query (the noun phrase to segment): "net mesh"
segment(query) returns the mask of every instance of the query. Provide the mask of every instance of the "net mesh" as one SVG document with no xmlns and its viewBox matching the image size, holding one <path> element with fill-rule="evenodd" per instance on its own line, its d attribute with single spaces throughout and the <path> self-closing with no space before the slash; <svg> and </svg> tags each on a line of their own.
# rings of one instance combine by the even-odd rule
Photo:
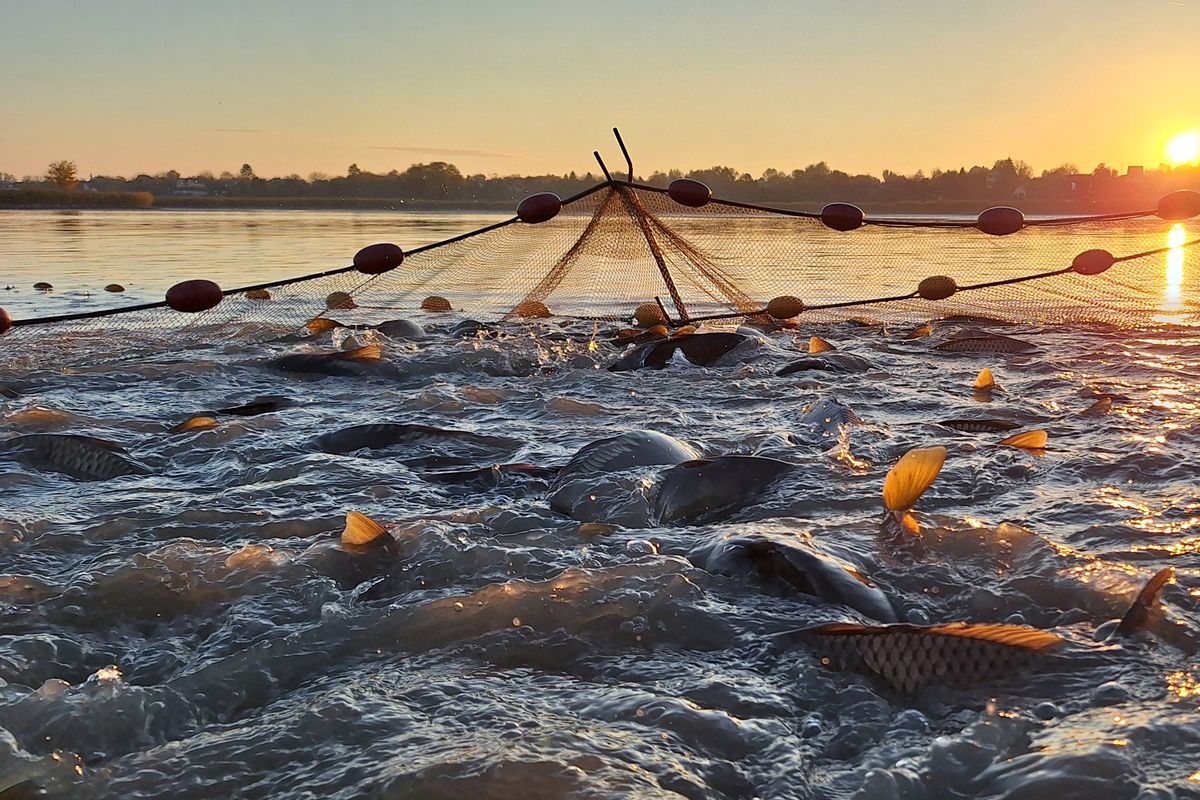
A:
<svg viewBox="0 0 1200 800">
<path fill-rule="evenodd" d="M 409 252 L 399 267 L 375 276 L 348 267 L 276 283 L 227 291 L 223 300 L 209 311 L 185 314 L 160 303 L 79 315 L 21 320 L 0 339 L 0 366 L 17 366 L 130 355 L 147 342 L 168 350 L 219 337 L 246 337 L 301 329 L 307 321 L 323 315 L 351 325 L 407 316 L 423 322 L 466 316 L 484 321 L 525 318 L 541 304 L 556 317 L 628 322 L 637 305 L 659 300 L 675 322 L 713 316 L 734 323 L 748 316 L 760 316 L 771 297 L 791 295 L 805 302 L 799 322 L 829 323 L 853 318 L 876 323 L 917 322 L 954 315 L 976 315 L 1032 323 L 1099 323 L 1122 326 L 1200 323 L 1196 274 L 1200 240 L 1189 239 L 1182 223 L 1163 220 L 1151 212 L 1104 217 L 1031 220 L 1011 235 L 988 235 L 971 221 L 869 220 L 862 227 L 845 232 L 828 228 L 818 216 L 716 200 L 697 208 L 682 205 L 661 189 L 611 180 L 565 202 L 557 216 L 534 225 L 516 218 Z M 1086 275 L 1070 270 L 1076 255 L 1095 248 L 1110 251 L 1117 261 L 1102 274 Z M 924 299 L 916 292 L 919 282 L 933 275 L 949 276 L 960 290 L 941 300 Z M 443 316 L 420 310 L 423 299 L 432 294 L 448 299 L 454 311 Z M 329 297 L 340 292 L 353 299 L 356 308 L 330 308 Z M 270 299 L 257 299 L 252 289 L 266 289 Z"/>
</svg>

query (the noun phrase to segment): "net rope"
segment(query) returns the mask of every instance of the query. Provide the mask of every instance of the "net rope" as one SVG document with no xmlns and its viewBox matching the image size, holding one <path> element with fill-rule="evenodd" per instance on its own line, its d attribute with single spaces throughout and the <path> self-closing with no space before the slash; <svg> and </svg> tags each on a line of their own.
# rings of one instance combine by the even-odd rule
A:
<svg viewBox="0 0 1200 800">
<path fill-rule="evenodd" d="M 516 321 L 542 315 L 628 324 L 637 306 L 660 302 L 675 322 L 761 320 L 772 297 L 791 296 L 804 301 L 799 323 L 831 323 L 852 319 L 888 325 L 966 314 L 1034 324 L 1093 323 L 1121 326 L 1200 323 L 1200 290 L 1196 278 L 1200 237 L 1178 242 L 1184 222 L 1164 220 L 1153 210 L 1115 214 L 1029 219 L 1008 235 L 989 235 L 972 220 L 864 218 L 855 230 L 828 228 L 821 214 L 715 199 L 696 207 L 679 203 L 667 189 L 611 179 L 562 202 L 561 211 L 542 222 L 525 222 L 518 216 L 449 239 L 409 250 L 398 268 L 371 276 L 349 266 L 228 290 L 216 307 L 197 313 L 182 313 L 161 302 L 73 314 L 14 320 L 12 329 L 0 337 L 0 367 L 94 360 L 98 351 L 118 360 L 151 340 L 156 349 L 186 348 L 197 341 L 295 332 L 317 316 L 347 324 L 366 324 L 404 316 L 426 324 L 463 318 Z M 1098 274 L 1082 274 L 1071 265 L 1088 250 L 1110 251 L 1112 265 Z M 922 298 L 917 286 L 934 274 L 952 279 L 958 290 L 940 300 Z M 454 310 L 446 315 L 422 310 L 422 300 L 431 295 L 446 298 Z M 1164 257 L 1184 275 L 1173 296 L 1162 269 Z M 329 298 L 339 292 L 351 297 L 356 308 L 341 308 Z"/>
</svg>

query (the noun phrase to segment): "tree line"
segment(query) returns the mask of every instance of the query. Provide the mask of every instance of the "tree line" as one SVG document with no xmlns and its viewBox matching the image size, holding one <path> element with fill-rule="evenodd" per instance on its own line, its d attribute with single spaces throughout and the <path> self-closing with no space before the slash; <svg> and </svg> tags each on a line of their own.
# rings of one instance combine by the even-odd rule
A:
<svg viewBox="0 0 1200 800">
<path fill-rule="evenodd" d="M 1027 163 L 1007 157 L 992 164 L 906 175 L 886 169 L 881 176 L 847 173 L 820 162 L 787 172 L 769 168 L 757 177 L 725 165 L 690 171 L 655 172 L 639 181 L 662 187 L 683 176 L 704 182 L 720 198 L 768 204 L 841 201 L 854 203 L 966 201 L 997 203 L 1023 199 L 1098 202 L 1116 200 L 1147 201 L 1177 188 L 1200 188 L 1200 165 L 1143 171 L 1133 168 L 1123 175 L 1103 164 L 1084 174 L 1072 163 L 1036 174 Z M 343 176 L 317 173 L 268 178 L 259 177 L 248 163 L 235 172 L 203 173 L 186 177 L 176 171 L 132 177 L 96 176 L 80 183 L 75 163 L 67 160 L 51 163 L 45 176 L 15 183 L 13 177 L 0 172 L 0 182 L 23 188 L 81 189 L 104 192 L 146 192 L 160 198 L 190 193 L 237 198 L 289 199 L 354 198 L 409 202 L 515 203 L 533 192 L 551 191 L 564 198 L 584 190 L 604 179 L 594 173 L 526 176 L 467 175 L 448 162 L 416 163 L 403 170 L 375 173 L 351 164 Z"/>
</svg>

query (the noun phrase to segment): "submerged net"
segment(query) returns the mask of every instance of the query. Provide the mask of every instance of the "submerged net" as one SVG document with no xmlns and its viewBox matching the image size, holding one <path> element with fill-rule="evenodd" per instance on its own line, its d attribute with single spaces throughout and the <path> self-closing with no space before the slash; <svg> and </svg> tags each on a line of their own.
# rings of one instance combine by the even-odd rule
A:
<svg viewBox="0 0 1200 800">
<path fill-rule="evenodd" d="M 353 324 L 405 317 L 426 323 L 467 317 L 489 322 L 551 316 L 628 323 L 638 305 L 658 302 L 674 324 L 710 318 L 735 324 L 747 318 L 762 320 L 772 298 L 789 295 L 803 302 L 800 324 L 859 320 L 881 323 L 917 322 L 960 314 L 1044 324 L 1071 322 L 1131 326 L 1200 323 L 1196 273 L 1199 238 L 1188 235 L 1183 222 L 1200 212 L 1200 193 L 1185 191 L 1166 196 L 1155 210 L 1089 217 L 1025 219 L 1013 209 L 991 209 L 977 220 L 863 219 L 856 208 L 836 203 L 820 215 L 710 199 L 703 185 L 681 180 L 667 190 L 612 179 L 561 203 L 551 195 L 529 197 L 512 219 L 406 253 L 398 267 L 370 275 L 350 266 L 288 280 L 228 290 L 213 308 L 188 314 L 162 302 L 88 313 L 18 320 L 0 340 L 0 365 L 68 363 L 82 353 L 120 358 L 147 341 L 158 350 L 185 347 L 201 339 L 245 337 L 296 330 L 318 316 Z M 430 295 L 447 299 L 453 311 L 441 314 L 420 308 Z"/>
</svg>

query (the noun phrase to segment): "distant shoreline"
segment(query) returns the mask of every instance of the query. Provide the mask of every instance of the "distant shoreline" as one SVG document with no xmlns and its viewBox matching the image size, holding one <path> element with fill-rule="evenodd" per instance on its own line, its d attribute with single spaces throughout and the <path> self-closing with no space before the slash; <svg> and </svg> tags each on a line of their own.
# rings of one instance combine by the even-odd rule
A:
<svg viewBox="0 0 1200 800">
<path fill-rule="evenodd" d="M 517 202 L 502 201 L 426 200 L 409 201 L 374 198 L 332 198 L 318 197 L 268 198 L 213 196 L 197 197 L 155 196 L 145 192 L 62 192 L 46 190 L 0 191 L 0 210 L 244 210 L 248 211 L 321 210 L 444 212 L 515 212 Z M 860 204 L 866 214 L 974 215 L 995 203 L 979 201 L 894 201 Z M 1038 215 L 1083 215 L 1137 211 L 1141 209 L 1092 203 L 1065 203 L 1060 200 L 1013 200 L 1008 203 L 1027 214 Z M 795 211 L 819 212 L 824 204 L 813 201 L 774 203 L 774 207 Z"/>
</svg>

